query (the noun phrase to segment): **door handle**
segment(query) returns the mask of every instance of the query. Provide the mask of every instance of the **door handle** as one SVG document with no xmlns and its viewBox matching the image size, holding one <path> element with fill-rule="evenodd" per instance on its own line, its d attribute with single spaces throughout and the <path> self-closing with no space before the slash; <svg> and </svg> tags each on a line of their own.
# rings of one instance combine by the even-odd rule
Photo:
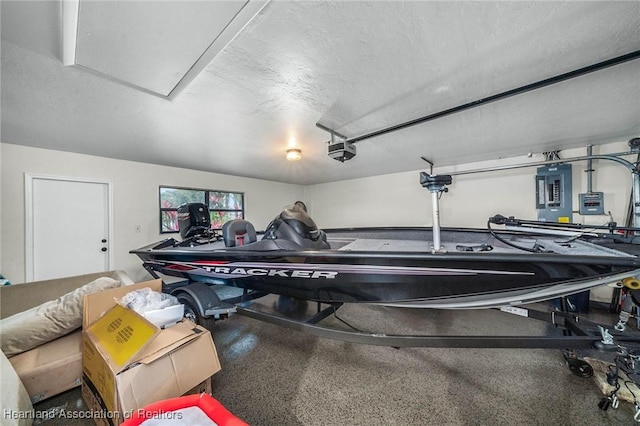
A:
<svg viewBox="0 0 640 426">
<path fill-rule="evenodd" d="M 101 241 L 102 243 L 106 243 L 108 241 L 106 239 L 102 239 Z"/>
<path fill-rule="evenodd" d="M 102 247 L 101 250 L 102 252 L 106 252 L 107 250 L 107 248 L 106 247 Z"/>
</svg>

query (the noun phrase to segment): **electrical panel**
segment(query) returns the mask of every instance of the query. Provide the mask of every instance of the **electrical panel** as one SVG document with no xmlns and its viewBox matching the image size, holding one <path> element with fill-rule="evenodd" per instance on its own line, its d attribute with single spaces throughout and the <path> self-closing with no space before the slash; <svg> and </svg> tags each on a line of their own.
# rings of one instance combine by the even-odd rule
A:
<svg viewBox="0 0 640 426">
<path fill-rule="evenodd" d="M 536 178 L 536 205 L 539 221 L 568 223 L 572 222 L 572 172 L 571 165 L 567 164 L 560 164 L 538 168 Z"/>
<path fill-rule="evenodd" d="M 583 193 L 579 194 L 579 215 L 604 215 L 604 194 L 601 192 L 591 192 L 589 193 Z"/>
</svg>

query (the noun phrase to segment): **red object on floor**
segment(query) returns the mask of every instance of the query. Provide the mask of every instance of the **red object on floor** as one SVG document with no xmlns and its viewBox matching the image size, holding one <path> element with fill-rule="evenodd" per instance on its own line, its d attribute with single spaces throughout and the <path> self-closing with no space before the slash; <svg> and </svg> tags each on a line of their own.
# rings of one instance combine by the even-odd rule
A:
<svg viewBox="0 0 640 426">
<path fill-rule="evenodd" d="M 139 425 L 155 416 L 190 407 L 198 407 L 216 424 L 220 426 L 249 426 L 248 424 L 228 411 L 221 403 L 206 393 L 190 395 L 156 402 L 132 413 L 132 416 L 122 423 L 121 426 L 135 426 Z"/>
</svg>

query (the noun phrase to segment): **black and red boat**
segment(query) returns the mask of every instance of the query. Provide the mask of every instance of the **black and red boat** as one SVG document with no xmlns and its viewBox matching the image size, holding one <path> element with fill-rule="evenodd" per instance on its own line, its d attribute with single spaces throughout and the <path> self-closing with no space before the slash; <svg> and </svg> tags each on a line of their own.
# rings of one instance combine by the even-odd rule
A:
<svg viewBox="0 0 640 426">
<path fill-rule="evenodd" d="M 263 233 L 258 234 L 250 223 L 242 219 L 225 223 L 220 236 L 210 230 L 206 205 L 186 205 L 179 214 L 185 226 L 181 228 L 182 242 L 171 238 L 132 251 L 143 261 L 145 269 L 155 276 L 175 276 L 194 282 L 235 287 L 325 303 L 369 303 L 400 307 L 435 308 L 488 308 L 542 301 L 578 293 L 598 286 L 625 281 L 632 286 L 638 284 L 636 277 L 640 276 L 640 258 L 599 242 L 613 234 L 528 226 L 523 229 L 508 226 L 519 222 L 515 219 L 496 216 L 490 219 L 487 229 L 393 228 L 364 228 L 320 230 L 304 209 L 295 206 L 280 213 Z M 498 225 L 507 225 L 509 230 L 493 229 Z M 442 188 L 442 181 L 430 179 Z"/>
</svg>

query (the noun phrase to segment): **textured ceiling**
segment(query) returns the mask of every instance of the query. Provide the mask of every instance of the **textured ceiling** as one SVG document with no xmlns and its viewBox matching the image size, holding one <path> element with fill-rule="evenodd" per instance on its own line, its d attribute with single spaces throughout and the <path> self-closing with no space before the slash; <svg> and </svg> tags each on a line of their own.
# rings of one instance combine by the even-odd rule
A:
<svg viewBox="0 0 640 426">
<path fill-rule="evenodd" d="M 75 63 L 104 75 L 163 96 L 169 96 L 202 54 L 219 36 L 243 7 L 246 2 L 236 1 L 223 1 L 191 3 L 187 11 L 180 2 L 160 2 L 151 7 L 144 2 L 134 1 L 101 2 L 95 1 L 83 1 L 77 12 L 77 41 L 75 51 Z"/>
<path fill-rule="evenodd" d="M 315 126 L 317 122 L 351 138 L 460 105 L 635 51 L 640 50 L 640 2 L 496 2 L 274 1 L 256 6 L 250 2 L 103 2 L 79 0 L 76 66 L 63 66 L 61 2 L 1 1 L 2 22 L 1 83 L 1 142 L 11 143 L 293 183 L 310 184 L 426 168 L 422 155 L 440 166 L 624 140 L 640 136 L 640 59 L 357 143 L 358 156 L 344 164 L 327 157 L 327 133 Z M 284 153 L 290 145 L 302 149 L 302 161 L 287 163 Z M 226 38 L 213 56 L 204 52 L 222 31 Z M 165 96 L 189 71 L 193 76 L 175 96 Z M 238 8 L 254 7 L 253 20 L 233 15 Z"/>
</svg>

